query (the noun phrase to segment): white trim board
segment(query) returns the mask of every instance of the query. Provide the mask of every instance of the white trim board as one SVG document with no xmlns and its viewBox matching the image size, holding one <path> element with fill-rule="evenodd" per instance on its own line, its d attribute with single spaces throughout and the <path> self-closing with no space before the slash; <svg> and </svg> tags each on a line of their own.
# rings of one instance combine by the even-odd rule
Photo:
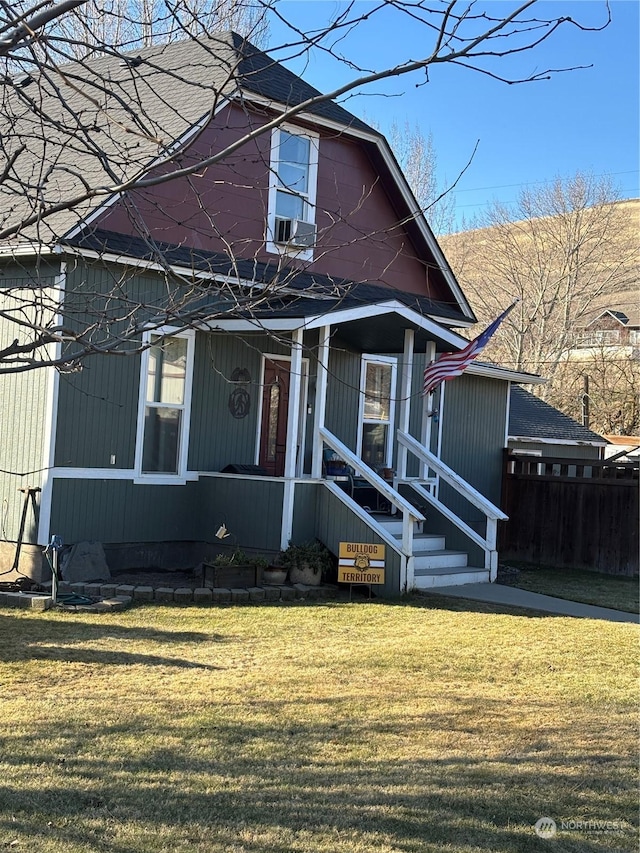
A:
<svg viewBox="0 0 640 853">
<path fill-rule="evenodd" d="M 333 326 L 352 321 L 394 313 L 446 344 L 460 349 L 467 344 L 468 340 L 449 329 L 443 328 L 435 321 L 422 315 L 394 299 L 387 301 L 346 309 L 339 309 L 328 313 L 324 312 L 303 317 L 277 318 L 252 318 L 227 320 L 217 319 L 209 323 L 205 322 L 198 324 L 198 328 L 211 331 L 243 332 L 260 331 L 291 331 L 301 328 L 308 330 L 324 327 L 329 322 Z M 510 378 L 500 374 L 500 378 Z M 521 373 L 515 375 L 522 377 Z"/>
<path fill-rule="evenodd" d="M 568 439 L 544 438 L 528 436 L 520 436 L 508 435 L 508 440 L 542 444 L 552 444 L 576 446 L 582 446 L 605 447 L 609 443 L 603 440 L 602 442 L 586 440 Z"/>
</svg>

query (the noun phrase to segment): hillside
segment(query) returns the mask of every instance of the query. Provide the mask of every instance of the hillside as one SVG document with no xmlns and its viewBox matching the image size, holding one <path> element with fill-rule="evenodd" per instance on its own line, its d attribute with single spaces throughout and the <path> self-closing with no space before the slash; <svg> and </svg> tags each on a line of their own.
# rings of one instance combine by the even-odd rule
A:
<svg viewBox="0 0 640 853">
<path fill-rule="evenodd" d="M 558 208 L 556 215 L 532 216 L 509 222 L 504 210 L 494 210 L 485 226 L 439 238 L 443 249 L 482 326 L 515 300 L 520 300 L 485 351 L 486 357 L 512 368 L 539 373 L 550 381 L 535 392 L 573 417 L 579 416 L 584 374 L 591 376 L 592 428 L 610 433 L 636 432 L 640 425 L 637 398 L 640 366 L 635 350 L 631 359 L 627 350 L 624 363 L 613 347 L 594 355 L 592 364 L 582 360 L 580 366 L 567 367 L 567 355 L 575 345 L 577 334 L 606 309 L 624 312 L 632 325 L 640 323 L 640 198 L 572 208 L 557 190 L 549 190 L 546 206 L 531 204 L 530 211 Z"/>
</svg>

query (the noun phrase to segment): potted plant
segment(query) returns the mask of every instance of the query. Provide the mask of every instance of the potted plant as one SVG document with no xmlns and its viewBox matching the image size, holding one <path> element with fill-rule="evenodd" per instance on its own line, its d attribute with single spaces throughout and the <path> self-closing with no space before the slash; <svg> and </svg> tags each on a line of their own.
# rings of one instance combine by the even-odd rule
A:
<svg viewBox="0 0 640 853">
<path fill-rule="evenodd" d="M 287 550 L 282 553 L 279 558 L 279 564 L 288 569 L 290 583 L 301 583 L 312 586 L 319 585 L 329 572 L 332 566 L 330 553 L 325 546 L 316 540 L 298 545 L 290 544 Z"/>
<path fill-rule="evenodd" d="M 286 583 L 288 572 L 287 568 L 279 563 L 277 558 L 274 562 L 266 567 L 263 572 L 263 582 L 268 585 L 282 585 Z"/>
</svg>

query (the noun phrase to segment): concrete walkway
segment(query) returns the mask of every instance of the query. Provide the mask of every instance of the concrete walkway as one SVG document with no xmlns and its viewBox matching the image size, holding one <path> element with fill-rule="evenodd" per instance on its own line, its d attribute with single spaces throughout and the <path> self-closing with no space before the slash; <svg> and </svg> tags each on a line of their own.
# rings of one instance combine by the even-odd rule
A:
<svg viewBox="0 0 640 853">
<path fill-rule="evenodd" d="M 519 607 L 558 615 L 597 619 L 620 622 L 640 623 L 640 617 L 636 614 L 570 601 L 527 591 L 511 586 L 494 583 L 479 583 L 435 588 L 431 590 L 423 590 L 423 594 L 433 594 L 467 599 L 512 607 Z"/>
</svg>

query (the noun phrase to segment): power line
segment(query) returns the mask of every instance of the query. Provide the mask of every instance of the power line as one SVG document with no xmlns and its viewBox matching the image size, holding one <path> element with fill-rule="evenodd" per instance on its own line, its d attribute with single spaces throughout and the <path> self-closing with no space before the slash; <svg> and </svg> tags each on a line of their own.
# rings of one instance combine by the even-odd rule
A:
<svg viewBox="0 0 640 853">
<path fill-rule="evenodd" d="M 518 183 L 506 185 L 497 185 L 464 189 L 453 189 L 449 192 L 456 194 L 467 192 L 477 192 L 496 189 L 511 188 L 515 188 L 525 186 L 532 186 L 553 183 L 559 178 L 552 178 L 536 181 L 525 181 Z M 590 177 L 598 178 L 605 177 L 611 177 L 630 174 L 638 174 L 640 170 L 635 170 L 616 172 L 608 172 L 592 175 Z"/>
</svg>

